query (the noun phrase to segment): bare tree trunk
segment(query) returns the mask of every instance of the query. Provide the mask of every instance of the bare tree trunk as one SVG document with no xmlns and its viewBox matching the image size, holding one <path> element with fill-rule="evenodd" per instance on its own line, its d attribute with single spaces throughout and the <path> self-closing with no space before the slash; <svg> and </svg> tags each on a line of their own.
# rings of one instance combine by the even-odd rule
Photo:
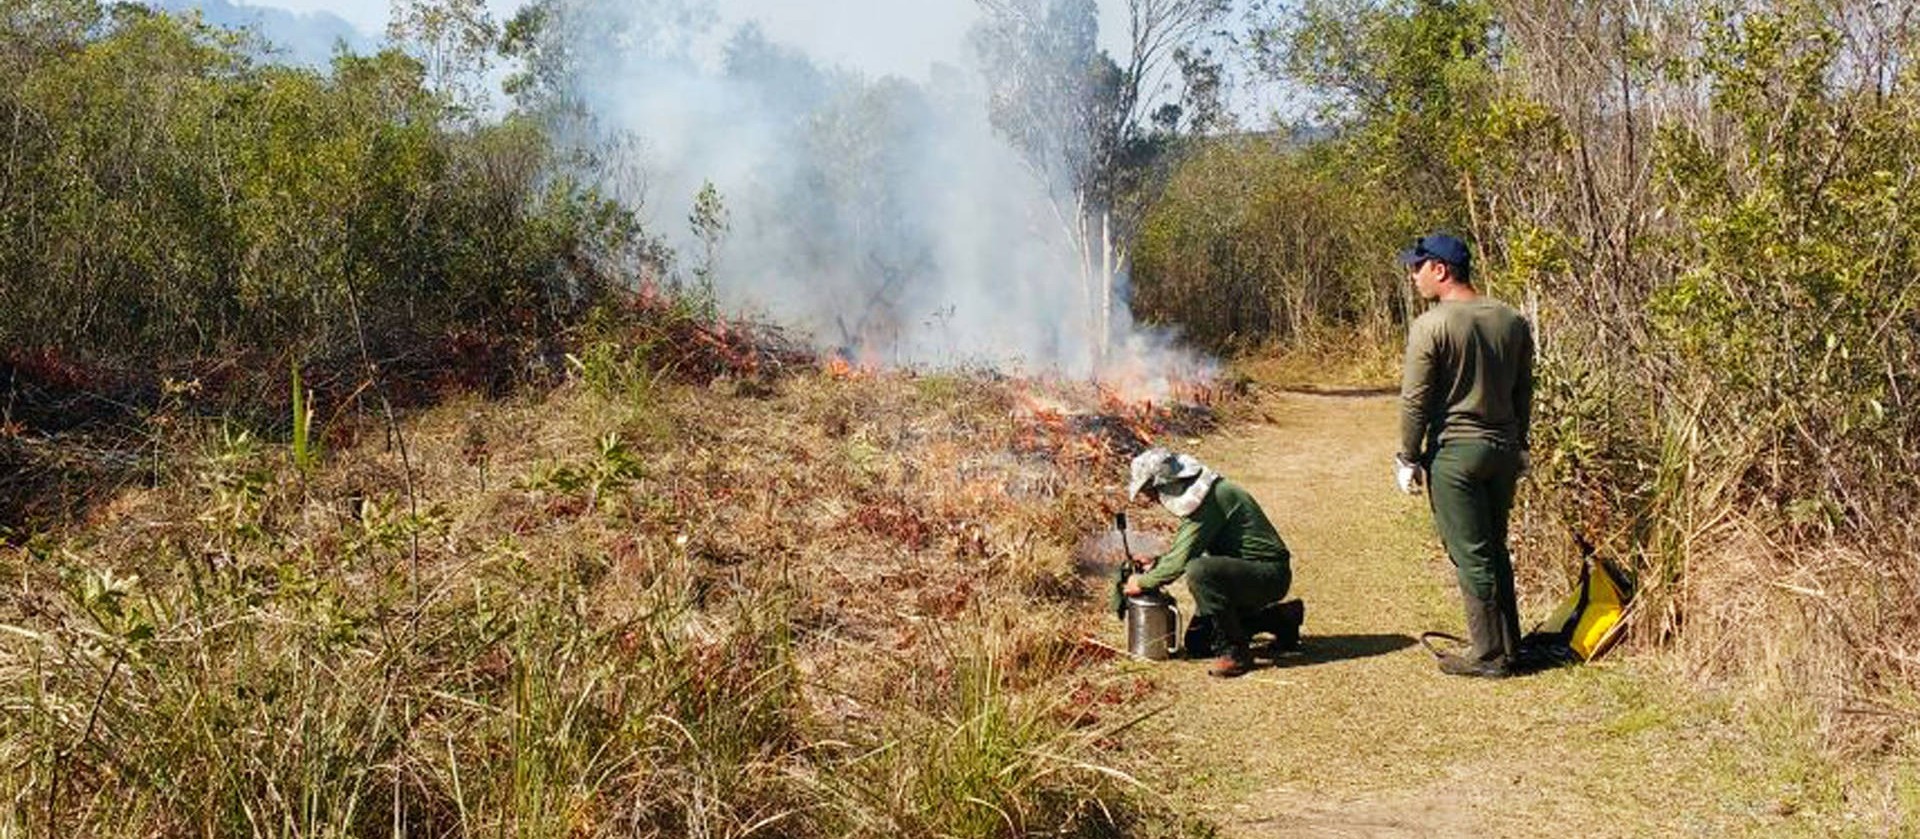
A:
<svg viewBox="0 0 1920 839">
<path fill-rule="evenodd" d="M 1092 234 L 1089 215 L 1083 204 L 1076 209 L 1075 243 L 1079 265 L 1082 304 L 1081 319 L 1087 330 L 1088 347 L 1096 367 L 1100 360 L 1101 340 L 1097 337 L 1099 328 L 1099 310 L 1096 303 L 1098 297 L 1094 286 L 1099 282 L 1097 265 L 1094 260 Z"/>
<path fill-rule="evenodd" d="M 1115 284 L 1118 278 L 1118 267 L 1115 260 L 1116 252 L 1111 223 L 1111 210 L 1103 210 L 1101 216 L 1101 305 L 1099 321 L 1094 339 L 1096 343 L 1096 365 L 1103 366 L 1110 355 L 1111 347 Z"/>
</svg>

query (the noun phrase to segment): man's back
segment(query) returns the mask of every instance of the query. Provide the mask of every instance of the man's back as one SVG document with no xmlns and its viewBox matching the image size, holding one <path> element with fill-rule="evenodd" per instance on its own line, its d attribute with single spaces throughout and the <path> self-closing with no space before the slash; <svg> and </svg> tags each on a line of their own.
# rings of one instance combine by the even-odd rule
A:
<svg viewBox="0 0 1920 839">
<path fill-rule="evenodd" d="M 1283 540 L 1262 509 L 1250 494 L 1236 484 L 1222 478 L 1214 484 L 1209 503 L 1195 514 L 1201 517 L 1220 516 L 1220 526 L 1211 544 L 1201 546 L 1202 550 L 1220 555 L 1274 561 L 1288 561 L 1290 554 Z"/>
<path fill-rule="evenodd" d="M 1469 301 L 1440 303 L 1416 320 L 1410 331 L 1403 388 L 1403 453 L 1417 455 L 1454 440 L 1479 440 L 1526 449 L 1531 408 L 1533 345 L 1530 327 L 1518 313 L 1503 303 L 1484 297 Z"/>
</svg>

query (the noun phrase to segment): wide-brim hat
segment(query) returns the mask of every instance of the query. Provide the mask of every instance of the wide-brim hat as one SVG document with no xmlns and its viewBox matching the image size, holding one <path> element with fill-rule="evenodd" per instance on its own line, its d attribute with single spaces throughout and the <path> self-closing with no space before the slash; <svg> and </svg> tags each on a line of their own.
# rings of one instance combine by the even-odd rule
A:
<svg viewBox="0 0 1920 839">
<path fill-rule="evenodd" d="M 1197 477 L 1205 470 L 1203 464 L 1191 455 L 1174 453 L 1162 447 L 1155 447 L 1136 455 L 1131 464 L 1127 498 L 1135 497 L 1150 484 L 1157 489 Z"/>
</svg>

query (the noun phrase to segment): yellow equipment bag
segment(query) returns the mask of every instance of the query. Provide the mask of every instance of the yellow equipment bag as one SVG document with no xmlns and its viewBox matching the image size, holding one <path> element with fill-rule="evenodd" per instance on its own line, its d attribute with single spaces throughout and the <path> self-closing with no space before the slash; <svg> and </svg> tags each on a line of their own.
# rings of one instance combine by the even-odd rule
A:
<svg viewBox="0 0 1920 839">
<path fill-rule="evenodd" d="M 1620 637 L 1625 609 L 1631 598 L 1631 586 L 1621 573 L 1605 560 L 1589 556 L 1583 563 L 1578 586 L 1524 642 L 1563 644 L 1583 661 L 1592 661 L 1605 653 Z"/>
</svg>

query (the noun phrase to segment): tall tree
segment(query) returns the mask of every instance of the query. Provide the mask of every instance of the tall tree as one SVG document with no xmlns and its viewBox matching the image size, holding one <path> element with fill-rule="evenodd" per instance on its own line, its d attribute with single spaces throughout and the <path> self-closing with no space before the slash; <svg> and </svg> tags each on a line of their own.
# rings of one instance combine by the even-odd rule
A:
<svg viewBox="0 0 1920 839">
<path fill-rule="evenodd" d="M 1128 0 L 1128 49 L 1121 62 L 1100 48 L 1098 10 L 1093 0 L 977 0 L 986 17 L 971 35 L 988 83 L 990 119 L 1046 188 L 1055 214 L 1076 250 L 1083 301 L 1096 359 L 1105 359 L 1112 331 L 1116 292 L 1125 282 L 1133 236 L 1141 215 L 1138 197 L 1145 172 L 1176 131 L 1210 128 L 1219 122 L 1219 69 L 1201 43 L 1230 7 L 1230 0 Z M 1163 101 L 1175 73 L 1187 83 L 1177 102 Z M 1202 102 L 1193 118 L 1182 119 L 1182 102 Z"/>
<path fill-rule="evenodd" d="M 1434 224 L 1457 225 L 1471 222 L 1460 211 L 1470 206 L 1467 173 L 1461 162 L 1482 144 L 1474 132 L 1494 97 L 1503 36 L 1489 0 L 1258 0 L 1252 7 L 1251 57 L 1262 73 L 1313 92 L 1319 107 L 1314 120 L 1338 128 L 1366 170 L 1385 184 L 1403 186 Z"/>
<path fill-rule="evenodd" d="M 499 30 L 486 8 L 484 0 L 394 0 L 387 37 L 401 45 L 423 65 L 427 83 L 464 112 L 471 113 L 481 105 L 483 79 L 496 53 Z"/>
</svg>

